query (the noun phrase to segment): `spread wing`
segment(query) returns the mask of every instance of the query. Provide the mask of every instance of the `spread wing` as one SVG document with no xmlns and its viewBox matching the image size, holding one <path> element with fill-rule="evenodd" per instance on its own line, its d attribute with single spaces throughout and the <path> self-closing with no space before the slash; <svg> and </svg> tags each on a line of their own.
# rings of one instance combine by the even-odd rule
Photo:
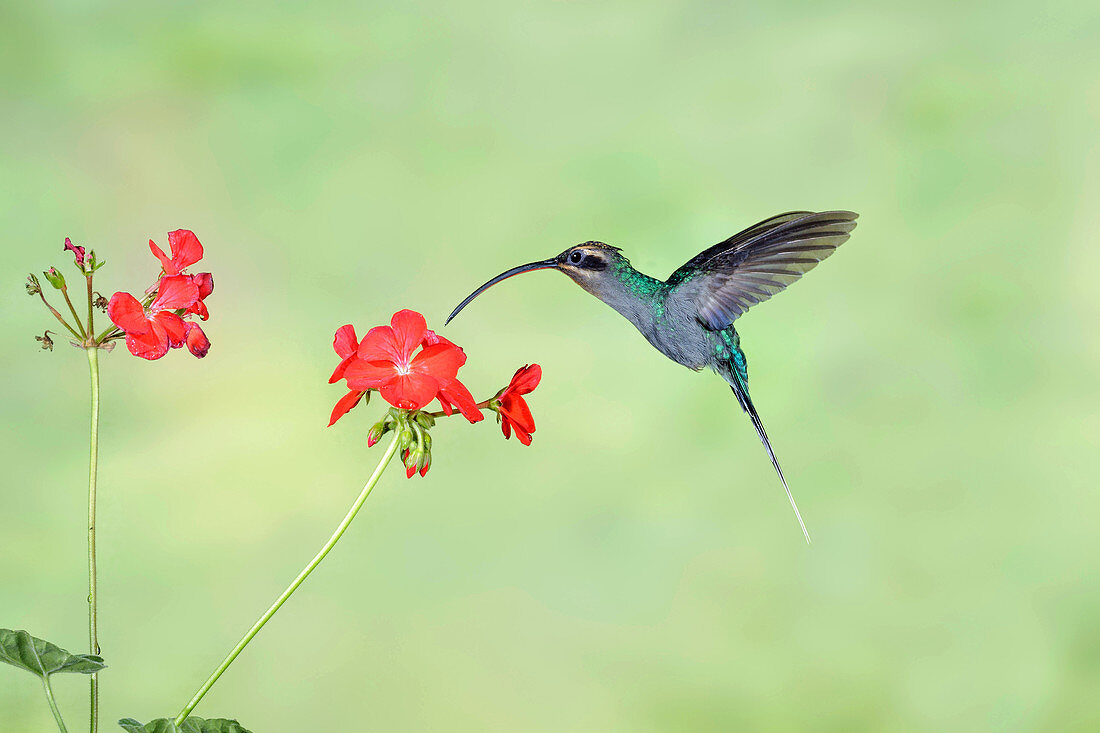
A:
<svg viewBox="0 0 1100 733">
<path fill-rule="evenodd" d="M 673 287 L 670 297 L 680 298 L 696 308 L 700 322 L 710 329 L 719 330 L 728 326 L 750 307 L 778 293 L 826 258 L 841 244 L 847 240 L 858 215 L 849 211 L 811 212 L 798 211 L 782 214 L 763 221 L 702 252 L 673 273 L 668 281 Z"/>
</svg>

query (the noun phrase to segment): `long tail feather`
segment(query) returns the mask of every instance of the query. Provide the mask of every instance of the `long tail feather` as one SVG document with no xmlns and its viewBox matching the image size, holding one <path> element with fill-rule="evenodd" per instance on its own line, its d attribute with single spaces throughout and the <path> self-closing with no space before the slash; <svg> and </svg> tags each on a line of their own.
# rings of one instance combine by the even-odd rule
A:
<svg viewBox="0 0 1100 733">
<path fill-rule="evenodd" d="M 761 441 L 767 451 L 786 492 L 787 497 L 799 523 L 808 545 L 812 541 L 794 498 L 788 486 L 781 468 L 771 445 L 763 424 L 746 390 L 741 383 L 740 377 L 735 373 L 730 381 L 731 388 L 743 410 L 749 415 Z"/>
</svg>

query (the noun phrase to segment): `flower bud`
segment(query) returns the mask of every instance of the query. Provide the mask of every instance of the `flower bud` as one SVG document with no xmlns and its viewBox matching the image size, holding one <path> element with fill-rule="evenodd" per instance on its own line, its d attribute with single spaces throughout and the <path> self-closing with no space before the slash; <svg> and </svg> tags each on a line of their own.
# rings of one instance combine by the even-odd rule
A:
<svg viewBox="0 0 1100 733">
<path fill-rule="evenodd" d="M 41 289 L 40 282 L 34 274 L 29 274 L 26 286 L 27 293 L 32 296 L 41 294 Z"/>
<path fill-rule="evenodd" d="M 434 417 L 427 413 L 422 411 L 419 411 L 414 414 L 414 419 L 420 427 L 426 430 L 434 426 L 436 421 Z"/>
<path fill-rule="evenodd" d="M 422 477 L 426 474 L 430 467 L 431 463 L 431 456 L 430 451 L 425 450 L 418 455 L 416 463 L 416 468 Z"/>
<path fill-rule="evenodd" d="M 416 439 L 415 434 L 412 429 L 407 426 L 404 426 L 400 434 L 400 446 L 406 450 L 410 450 L 412 446 L 416 444 Z"/>
<path fill-rule="evenodd" d="M 407 478 L 411 478 L 417 471 L 417 464 L 418 454 L 416 451 L 406 452 L 403 458 L 404 466 L 405 464 Z"/>
<path fill-rule="evenodd" d="M 423 434 L 423 438 L 422 443 L 424 450 L 429 451 L 431 450 L 432 443 L 432 439 L 431 434 L 425 431 Z"/>
<path fill-rule="evenodd" d="M 367 440 L 368 447 L 371 447 L 377 443 L 389 430 L 393 429 L 393 423 L 383 420 L 372 426 L 368 433 Z"/>
<path fill-rule="evenodd" d="M 87 258 L 85 248 L 81 246 L 77 246 L 73 244 L 70 238 L 66 237 L 65 242 L 64 250 L 73 252 L 75 263 L 81 270 L 85 270 Z"/>
<path fill-rule="evenodd" d="M 52 267 L 43 273 L 48 282 L 56 289 L 61 290 L 65 289 L 66 285 L 63 276 L 56 268 Z"/>
</svg>

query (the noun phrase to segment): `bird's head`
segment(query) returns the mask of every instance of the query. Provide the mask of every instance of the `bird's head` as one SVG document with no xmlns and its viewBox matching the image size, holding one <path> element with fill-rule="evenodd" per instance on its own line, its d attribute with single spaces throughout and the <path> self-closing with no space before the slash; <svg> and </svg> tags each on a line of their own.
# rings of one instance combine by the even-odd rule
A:
<svg viewBox="0 0 1100 733">
<path fill-rule="evenodd" d="M 546 260 L 529 263 L 510 269 L 491 279 L 473 292 L 457 306 L 447 319 L 447 324 L 469 303 L 488 288 L 506 279 L 522 273 L 545 269 L 556 269 L 567 275 L 588 292 L 595 294 L 599 291 L 599 284 L 605 280 L 609 269 L 626 262 L 619 249 L 601 242 L 591 241 L 570 247 L 555 257 Z"/>
</svg>

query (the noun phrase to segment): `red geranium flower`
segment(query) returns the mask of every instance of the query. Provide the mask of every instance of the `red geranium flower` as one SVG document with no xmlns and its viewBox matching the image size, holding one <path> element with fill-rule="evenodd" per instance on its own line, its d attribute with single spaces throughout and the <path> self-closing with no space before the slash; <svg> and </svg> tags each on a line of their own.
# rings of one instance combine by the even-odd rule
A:
<svg viewBox="0 0 1100 733">
<path fill-rule="evenodd" d="M 204 254 L 203 246 L 192 231 L 181 229 L 167 233 L 172 256 L 168 257 L 153 240 L 149 241 L 150 250 L 161 262 L 163 273 L 167 276 L 186 274 L 185 269 L 201 260 Z M 199 316 L 204 321 L 210 316 L 203 300 L 213 292 L 213 280 L 210 272 L 187 275 L 192 280 L 198 289 L 198 299 L 186 311 Z"/>
<path fill-rule="evenodd" d="M 400 409 L 419 410 L 437 397 L 448 415 L 455 405 L 471 423 L 484 419 L 468 389 L 457 379 L 457 372 L 467 359 L 461 348 L 428 330 L 423 316 L 415 311 L 403 310 L 393 314 L 390 325 L 373 328 L 358 342 L 352 325 L 342 326 L 335 334 L 333 346 L 341 361 L 330 378 L 330 384 L 345 378 L 350 391 L 336 404 L 330 419 L 330 425 L 358 403 L 364 393 L 372 389 L 378 390 L 386 401 Z"/>
<path fill-rule="evenodd" d="M 504 437 L 509 438 L 513 428 L 517 437 L 523 445 L 530 445 L 535 426 L 532 414 L 523 396 L 532 392 L 538 385 L 542 375 L 541 368 L 537 363 L 518 369 L 509 384 L 498 396 L 500 403 L 498 412 Z"/>
<path fill-rule="evenodd" d="M 411 310 L 402 310 L 393 315 L 390 326 L 373 327 L 358 345 L 356 357 L 343 372 L 349 387 L 361 389 L 378 389 L 385 400 L 399 409 L 417 410 L 435 398 L 441 387 L 441 380 L 456 378 L 458 369 L 464 361 L 463 352 L 452 345 L 444 344 L 422 347 L 427 330 L 424 316 Z"/>
<path fill-rule="evenodd" d="M 150 360 L 158 359 L 165 355 L 169 348 L 177 348 L 186 344 L 192 353 L 200 358 L 206 355 L 210 345 L 200 327 L 194 323 L 187 323 L 174 311 L 191 309 L 199 298 L 199 288 L 188 275 L 164 276 L 160 281 L 156 297 L 146 311 L 134 296 L 125 292 L 116 292 L 108 302 L 107 313 L 112 322 L 125 332 L 127 346 L 132 354 Z"/>
</svg>

